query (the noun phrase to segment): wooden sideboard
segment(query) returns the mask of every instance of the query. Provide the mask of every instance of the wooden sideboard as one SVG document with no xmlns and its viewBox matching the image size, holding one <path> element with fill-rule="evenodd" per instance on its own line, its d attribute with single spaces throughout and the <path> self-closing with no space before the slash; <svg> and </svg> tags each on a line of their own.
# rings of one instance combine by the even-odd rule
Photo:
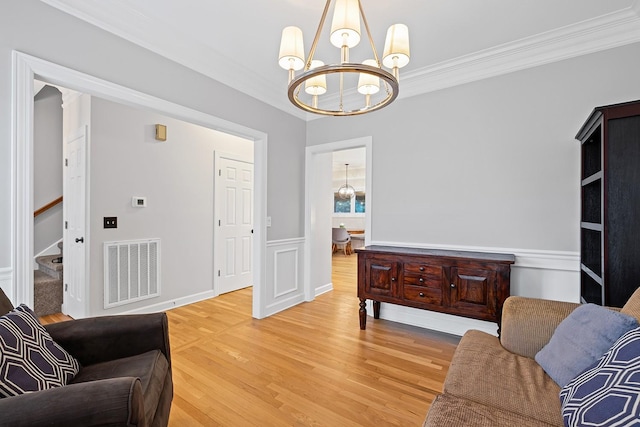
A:
<svg viewBox="0 0 640 427">
<path fill-rule="evenodd" d="M 360 329 L 366 329 L 366 299 L 373 300 L 374 319 L 378 319 L 380 315 L 380 303 L 384 302 L 494 322 L 500 324 L 503 303 L 510 294 L 510 269 L 515 260 L 515 256 L 511 254 L 503 254 L 379 246 L 369 246 L 356 250 L 358 257 L 358 288 Z"/>
</svg>

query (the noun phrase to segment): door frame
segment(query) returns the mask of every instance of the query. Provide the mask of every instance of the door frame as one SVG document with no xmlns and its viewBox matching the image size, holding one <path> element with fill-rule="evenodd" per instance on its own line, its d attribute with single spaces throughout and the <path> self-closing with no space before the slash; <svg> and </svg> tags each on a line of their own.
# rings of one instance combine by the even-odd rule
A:
<svg viewBox="0 0 640 427">
<path fill-rule="evenodd" d="M 12 115 L 11 150 L 12 154 L 11 217 L 12 243 L 11 241 L 13 279 L 11 285 L 15 303 L 24 303 L 32 307 L 34 298 L 32 261 L 33 257 L 33 134 L 34 130 L 33 103 L 33 78 L 123 104 L 148 109 L 183 121 L 254 140 L 254 234 L 255 244 L 253 250 L 254 267 L 253 272 L 254 279 L 252 311 L 255 318 L 264 318 L 265 306 L 262 287 L 266 280 L 266 257 L 267 165 L 267 134 L 263 132 L 121 86 L 117 84 L 14 50 L 12 54 Z M 91 301 L 91 294 L 87 288 L 86 299 Z M 86 248 L 88 261 L 89 248 Z"/>
<path fill-rule="evenodd" d="M 240 154 L 214 150 L 214 183 L 213 187 L 214 191 L 214 232 L 213 243 L 214 247 L 213 256 L 213 287 L 214 295 L 216 296 L 220 295 L 220 280 L 217 271 L 222 269 L 221 268 L 220 264 L 222 260 L 219 257 L 219 251 L 217 251 L 220 245 L 218 228 L 215 224 L 215 221 L 220 219 L 221 215 L 221 206 L 217 203 L 220 181 L 220 176 L 215 172 L 219 169 L 221 157 L 223 158 L 254 165 L 253 182 L 254 192 L 255 190 L 255 166 L 253 163 L 253 158 Z M 254 262 L 252 258 L 251 270 L 253 275 Z M 255 216 L 252 221 L 255 223 Z"/>
<path fill-rule="evenodd" d="M 373 204 L 372 189 L 373 158 L 372 153 L 372 136 L 366 136 L 358 138 L 316 145 L 306 147 L 305 158 L 305 234 L 304 257 L 304 293 L 305 301 L 312 301 L 315 296 L 315 289 L 312 289 L 311 280 L 311 248 L 314 243 L 312 238 L 313 234 L 312 207 L 312 198 L 316 196 L 316 192 L 310 186 L 312 181 L 311 177 L 315 175 L 316 161 L 316 156 L 320 154 L 325 154 L 348 149 L 359 148 L 365 148 L 366 164 L 365 176 L 366 196 L 365 237 L 365 245 L 369 245 L 371 240 L 372 208 Z M 325 266 L 320 266 L 321 269 L 331 270 L 331 263 Z M 328 234 L 332 230 L 326 230 Z"/>
</svg>

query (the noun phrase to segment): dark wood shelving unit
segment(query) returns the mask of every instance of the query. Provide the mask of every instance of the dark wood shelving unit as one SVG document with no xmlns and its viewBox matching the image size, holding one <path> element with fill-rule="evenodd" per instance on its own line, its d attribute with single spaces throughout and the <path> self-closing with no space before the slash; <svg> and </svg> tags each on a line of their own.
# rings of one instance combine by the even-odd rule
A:
<svg viewBox="0 0 640 427">
<path fill-rule="evenodd" d="M 580 224 L 581 282 L 581 302 L 621 307 L 640 284 L 640 101 L 596 107 L 575 137 L 581 142 L 581 220 Z"/>
</svg>

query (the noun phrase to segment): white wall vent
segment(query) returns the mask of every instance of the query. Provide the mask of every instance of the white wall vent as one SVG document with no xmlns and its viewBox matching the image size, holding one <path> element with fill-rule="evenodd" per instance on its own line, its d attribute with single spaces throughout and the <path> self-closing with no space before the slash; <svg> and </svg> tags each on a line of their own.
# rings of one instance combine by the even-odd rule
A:
<svg viewBox="0 0 640 427">
<path fill-rule="evenodd" d="M 104 305 L 105 309 L 154 297 L 160 295 L 160 239 L 146 239 L 144 240 L 104 242 L 104 248 L 105 292 Z"/>
</svg>

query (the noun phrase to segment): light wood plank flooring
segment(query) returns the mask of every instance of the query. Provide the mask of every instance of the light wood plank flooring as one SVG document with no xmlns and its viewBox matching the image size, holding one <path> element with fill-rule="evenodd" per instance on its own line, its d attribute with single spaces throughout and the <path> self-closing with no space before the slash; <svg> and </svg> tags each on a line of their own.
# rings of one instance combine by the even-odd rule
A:
<svg viewBox="0 0 640 427">
<path fill-rule="evenodd" d="M 440 391 L 458 338 L 382 320 L 369 320 L 366 331 L 359 331 L 356 283 L 356 256 L 335 253 L 334 258 L 333 279 L 334 291 L 263 320 L 251 319 L 251 289 L 246 289 L 169 312 L 175 393 L 170 422 L 173 426 L 420 426 L 435 395 Z"/>
<path fill-rule="evenodd" d="M 368 320 L 366 331 L 359 331 L 358 314 L 356 256 L 337 253 L 333 256 L 333 291 L 266 319 L 256 320 L 251 317 L 251 288 L 169 311 L 170 335 L 173 367 L 174 397 L 170 420 L 170 427 L 214 426 L 420 426 L 433 399 L 440 391 L 459 337 L 452 336 L 383 320 Z"/>
</svg>

